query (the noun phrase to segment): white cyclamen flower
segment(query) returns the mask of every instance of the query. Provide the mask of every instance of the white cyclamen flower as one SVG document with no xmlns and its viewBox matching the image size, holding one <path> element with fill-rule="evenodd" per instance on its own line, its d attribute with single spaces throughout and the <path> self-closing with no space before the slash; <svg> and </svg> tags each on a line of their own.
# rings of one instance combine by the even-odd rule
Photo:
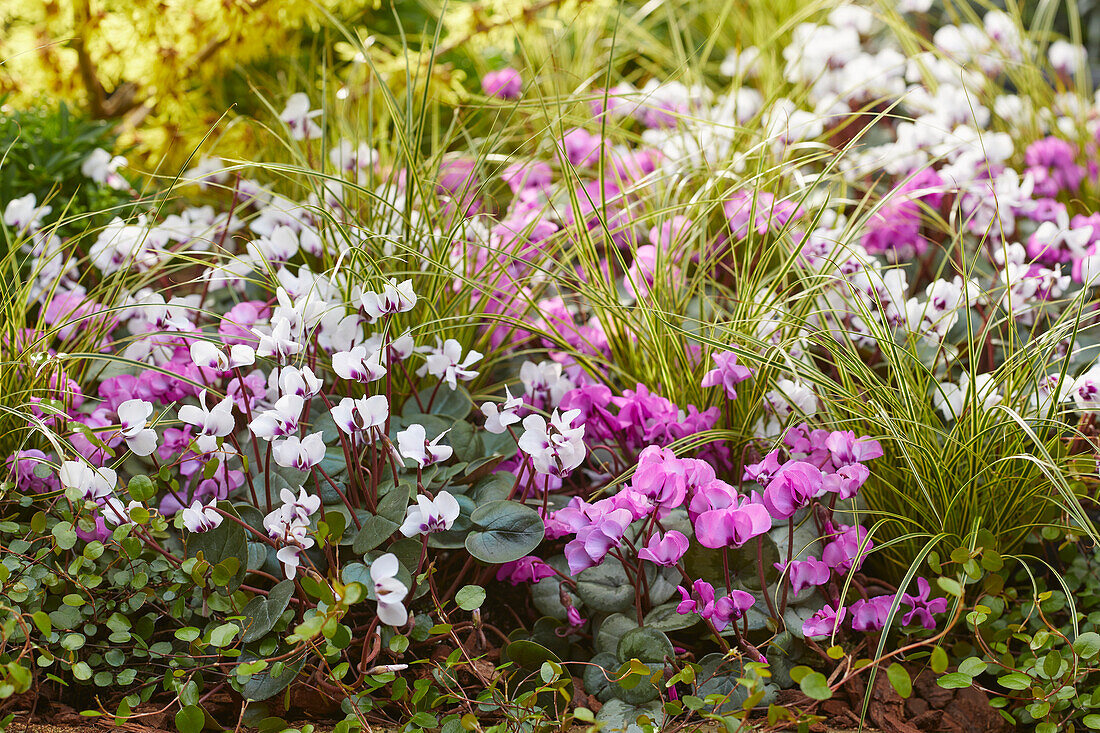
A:
<svg viewBox="0 0 1100 733">
<path fill-rule="evenodd" d="M 368 353 L 366 348 L 362 346 L 356 346 L 348 351 L 344 351 L 333 354 L 332 361 L 333 369 L 340 378 L 366 383 L 376 381 L 386 375 L 387 369 L 380 362 L 380 350 Z"/>
<path fill-rule="evenodd" d="M 340 403 L 332 408 L 331 413 L 334 421 L 341 430 L 349 435 L 372 428 L 384 426 L 389 413 L 389 406 L 387 398 L 383 395 L 378 395 L 367 398 L 355 399 L 348 397 L 342 399 Z"/>
<path fill-rule="evenodd" d="M 439 445 L 439 441 L 445 436 L 449 429 L 444 431 L 430 442 L 426 438 L 426 431 L 423 425 L 414 424 L 397 434 L 398 449 L 403 459 L 412 460 L 420 468 L 449 459 L 453 453 L 453 447 L 446 445 Z"/>
<path fill-rule="evenodd" d="M 447 383 L 452 390 L 457 388 L 457 379 L 468 381 L 478 376 L 479 372 L 468 369 L 484 356 L 475 350 L 470 350 L 463 360 L 461 346 L 455 339 L 447 339 L 438 350 L 427 355 L 425 359 L 425 365 L 417 373 L 422 376 L 427 373 L 438 378 Z"/>
<path fill-rule="evenodd" d="M 408 311 L 414 307 L 417 301 L 417 296 L 413 289 L 411 280 L 406 280 L 398 284 L 395 279 L 391 279 L 384 287 L 381 293 L 370 291 L 363 293 L 360 300 L 368 321 L 372 323 L 385 316 Z"/>
<path fill-rule="evenodd" d="M 235 421 L 233 415 L 233 399 L 228 396 L 211 408 L 207 408 L 207 391 L 203 390 L 199 396 L 200 406 L 190 405 L 185 405 L 179 408 L 178 415 L 182 422 L 195 426 L 202 435 L 217 437 L 223 437 L 229 434 L 233 429 Z"/>
<path fill-rule="evenodd" d="M 223 520 L 223 516 L 215 509 L 217 500 L 212 498 L 206 505 L 197 499 L 188 507 L 183 509 L 182 516 L 184 525 L 190 532 L 206 532 L 219 526 Z"/>
<path fill-rule="evenodd" d="M 531 457 L 535 471 L 540 474 L 559 476 L 566 476 L 583 462 L 587 451 L 583 441 L 584 425 L 572 428 L 572 421 L 580 415 L 580 410 L 574 409 L 561 414 L 555 410 L 549 423 L 542 416 L 535 414 L 526 416 L 523 421 L 524 433 L 518 441 L 518 447 Z"/>
<path fill-rule="evenodd" d="M 279 378 L 279 385 L 282 395 L 293 395 L 307 399 L 316 396 L 323 386 L 322 380 L 316 376 L 312 370 L 307 366 L 300 369 L 293 366 L 287 366 L 282 369 Z"/>
<path fill-rule="evenodd" d="M 279 117 L 289 128 L 292 139 L 297 140 L 314 139 L 320 136 L 321 128 L 312 120 L 323 113 L 321 109 L 314 110 L 310 109 L 311 103 L 307 93 L 295 93 L 288 98 L 286 105 Z"/>
<path fill-rule="evenodd" d="M 424 535 L 450 529 L 460 514 L 460 507 L 455 497 L 446 491 L 440 491 L 433 500 L 423 495 L 418 495 L 416 499 L 417 503 L 408 507 L 406 517 L 400 528 L 401 533 L 408 537 L 416 535 Z"/>
<path fill-rule="evenodd" d="M 156 450 L 157 444 L 157 435 L 154 429 L 146 427 L 154 408 L 152 404 L 140 399 L 129 399 L 118 406 L 118 415 L 121 425 L 121 433 L 129 449 L 138 456 L 148 456 Z"/>
<path fill-rule="evenodd" d="M 268 441 L 278 438 L 286 437 L 296 434 L 299 428 L 299 420 L 304 408 L 304 401 L 302 397 L 296 395 L 288 394 L 277 400 L 272 409 L 266 410 L 255 416 L 249 424 L 250 429 L 254 435 Z"/>
<path fill-rule="evenodd" d="M 106 467 L 97 468 L 81 461 L 66 461 L 61 464 L 59 472 L 59 479 L 63 488 L 68 489 L 72 488 L 78 490 L 84 499 L 100 502 L 110 495 L 117 482 L 117 475 L 114 470 Z"/>
<path fill-rule="evenodd" d="M 520 417 L 516 414 L 516 410 L 524 404 L 522 398 L 512 396 L 509 390 L 506 386 L 506 400 L 500 408 L 495 402 L 486 402 L 480 408 L 486 418 L 485 429 L 491 433 L 498 434 L 504 433 L 507 427 L 520 421 Z"/>
<path fill-rule="evenodd" d="M 38 206 L 35 195 L 31 193 L 19 198 L 11 200 L 5 208 L 3 218 L 5 225 L 18 231 L 24 230 L 33 232 L 40 228 L 42 218 L 43 218 L 52 212 L 52 207 L 47 205 Z"/>
<path fill-rule="evenodd" d="M 326 451 L 322 432 L 317 432 L 300 439 L 296 436 L 291 436 L 280 441 L 273 443 L 273 450 L 272 454 L 277 464 L 288 468 L 292 467 L 302 471 L 307 471 L 321 462 L 324 458 Z"/>
<path fill-rule="evenodd" d="M 380 621 L 390 626 L 401 626 L 408 622 L 408 613 L 403 603 L 408 593 L 407 587 L 396 578 L 399 568 L 399 563 L 394 553 L 388 553 L 381 556 L 371 564 L 370 572 L 378 605 L 378 616 Z"/>
</svg>

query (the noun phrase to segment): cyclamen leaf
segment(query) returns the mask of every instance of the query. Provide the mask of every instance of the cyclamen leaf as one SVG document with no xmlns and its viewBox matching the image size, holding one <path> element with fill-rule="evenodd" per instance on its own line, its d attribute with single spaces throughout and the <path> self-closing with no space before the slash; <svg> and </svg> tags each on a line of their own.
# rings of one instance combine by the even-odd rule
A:
<svg viewBox="0 0 1100 733">
<path fill-rule="evenodd" d="M 258 595 L 249 601 L 241 612 L 246 619 L 242 641 L 246 643 L 258 640 L 268 633 L 275 625 L 282 614 L 286 609 L 294 592 L 293 582 L 289 580 L 284 580 L 273 587 L 266 598 Z"/>
<path fill-rule="evenodd" d="M 491 502 L 479 507 L 472 513 L 470 518 L 474 528 L 466 538 L 465 543 L 467 550 L 478 559 L 491 564 L 511 562 L 526 556 L 540 544 L 544 536 L 544 527 L 542 519 L 535 510 L 517 502 L 502 500 Z"/>
</svg>

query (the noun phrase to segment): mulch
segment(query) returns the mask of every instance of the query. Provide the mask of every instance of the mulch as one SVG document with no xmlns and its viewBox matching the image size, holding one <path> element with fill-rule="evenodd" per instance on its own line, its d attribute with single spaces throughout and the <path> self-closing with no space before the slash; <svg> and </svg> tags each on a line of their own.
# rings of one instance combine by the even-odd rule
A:
<svg viewBox="0 0 1100 733">
<path fill-rule="evenodd" d="M 1015 729 L 990 704 L 987 696 L 975 687 L 953 690 L 942 689 L 936 682 L 936 675 L 927 669 L 911 670 L 913 681 L 912 695 L 906 700 L 900 697 L 884 673 L 877 673 L 865 720 L 867 725 L 891 733 L 1004 733 Z M 778 704 L 813 712 L 824 717 L 824 722 L 810 727 L 812 733 L 822 733 L 840 728 L 859 728 L 866 690 L 866 676 L 860 675 L 850 681 L 835 698 L 818 703 L 797 690 L 780 691 Z"/>
</svg>

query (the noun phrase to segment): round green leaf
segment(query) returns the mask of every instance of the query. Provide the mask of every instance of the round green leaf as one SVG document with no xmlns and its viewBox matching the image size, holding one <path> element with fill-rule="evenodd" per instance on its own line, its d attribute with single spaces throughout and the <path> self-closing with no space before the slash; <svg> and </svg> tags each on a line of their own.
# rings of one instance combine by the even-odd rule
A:
<svg viewBox="0 0 1100 733">
<path fill-rule="evenodd" d="M 477 508 L 470 516 L 473 527 L 465 542 L 467 550 L 478 559 L 491 564 L 511 562 L 526 556 L 536 548 L 544 537 L 544 525 L 542 519 L 534 509 L 514 501 L 501 500 L 490 502 Z"/>
<path fill-rule="evenodd" d="M 456 595 L 456 602 L 461 609 L 468 611 L 472 611 L 480 607 L 486 599 L 486 592 L 482 587 L 475 585 L 467 585 L 459 589 Z"/>
<path fill-rule="evenodd" d="M 175 715 L 175 721 L 177 730 L 181 733 L 199 733 L 203 728 L 205 724 L 205 716 L 201 708 L 196 705 L 189 705 L 180 709 Z"/>
<path fill-rule="evenodd" d="M 802 678 L 799 684 L 802 691 L 809 697 L 816 700 L 826 700 L 832 698 L 832 692 L 829 687 L 827 679 L 824 674 L 815 671 L 808 674 Z"/>
</svg>

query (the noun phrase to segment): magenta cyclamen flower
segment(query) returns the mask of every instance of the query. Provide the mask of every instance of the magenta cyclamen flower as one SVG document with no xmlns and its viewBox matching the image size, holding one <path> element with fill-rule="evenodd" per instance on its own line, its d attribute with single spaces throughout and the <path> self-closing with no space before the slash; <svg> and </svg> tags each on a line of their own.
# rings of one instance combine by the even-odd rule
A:
<svg viewBox="0 0 1100 733">
<path fill-rule="evenodd" d="M 828 565 L 812 556 L 808 556 L 806 560 L 795 560 L 786 565 L 782 563 L 775 563 L 774 567 L 782 572 L 788 572 L 793 593 L 797 596 L 807 588 L 821 586 L 828 582 L 831 576 L 831 571 Z"/>
<path fill-rule="evenodd" d="M 804 636 L 812 638 L 819 638 L 831 636 L 838 630 L 847 613 L 847 609 L 841 605 L 838 611 L 830 605 L 826 605 L 803 623 L 802 629 Z"/>
<path fill-rule="evenodd" d="M 902 594 L 901 603 L 910 606 L 911 610 L 904 615 L 902 619 L 903 625 L 909 625 L 913 623 L 918 623 L 928 630 L 936 629 L 936 624 L 932 614 L 943 613 L 947 610 L 947 598 L 929 599 L 930 586 L 926 578 L 920 577 L 917 581 L 918 595 Z"/>
<path fill-rule="evenodd" d="M 713 359 L 717 367 L 706 373 L 701 383 L 704 388 L 709 387 L 722 386 L 728 398 L 732 400 L 737 398 L 735 385 L 750 378 L 754 373 L 747 367 L 737 364 L 736 354 L 728 351 L 713 354 Z"/>
<path fill-rule="evenodd" d="M 509 100 L 519 98 L 522 90 L 522 79 L 519 72 L 513 68 L 508 67 L 487 73 L 481 80 L 482 91 L 488 96 Z"/>
<path fill-rule="evenodd" d="M 519 585 L 523 583 L 537 583 L 543 579 L 555 575 L 554 569 L 539 558 L 531 557 L 524 557 L 519 560 L 501 565 L 496 576 L 497 581 L 506 581 L 514 585 Z"/>
<path fill-rule="evenodd" d="M 853 431 L 834 431 L 829 434 L 825 441 L 825 446 L 829 451 L 833 464 L 838 467 L 856 463 L 864 462 L 883 456 L 883 450 L 879 442 L 866 436 L 857 439 Z"/>
<path fill-rule="evenodd" d="M 638 552 L 639 559 L 650 561 L 658 565 L 674 566 L 686 552 L 689 546 L 689 539 L 679 531 L 671 530 L 662 537 L 658 534 L 654 534 L 647 545 Z"/>
<path fill-rule="evenodd" d="M 763 496 L 763 504 L 775 519 L 788 519 L 800 508 L 808 504 L 810 500 L 819 494 L 823 486 L 823 476 L 820 469 L 810 463 L 799 461 L 785 463 L 772 478 L 765 489 Z"/>
<path fill-rule="evenodd" d="M 676 457 L 673 451 L 655 446 L 650 446 L 641 451 L 632 481 L 633 488 L 663 508 L 669 509 L 682 505 L 686 497 L 686 471 L 684 463 Z"/>
<path fill-rule="evenodd" d="M 882 595 L 867 599 L 858 600 L 850 606 L 852 629 L 859 631 L 876 631 L 885 627 L 887 619 L 893 600 L 893 596 L 887 595 Z"/>
<path fill-rule="evenodd" d="M 867 530 L 860 525 L 852 526 L 842 525 L 839 532 L 834 535 L 834 540 L 826 545 L 821 558 L 827 565 L 840 574 L 847 573 L 854 566 L 858 569 L 862 564 L 863 560 L 874 546 L 873 542 L 867 535 Z"/>
<path fill-rule="evenodd" d="M 739 547 L 749 540 L 767 532 L 772 527 L 772 517 L 764 506 L 738 497 L 732 505 L 704 512 L 697 517 L 694 524 L 696 537 L 702 546 L 714 549 L 726 547 Z"/>
<path fill-rule="evenodd" d="M 715 587 L 701 579 L 694 581 L 691 594 L 681 586 L 677 588 L 682 598 L 676 609 L 681 614 L 696 613 L 713 624 L 716 630 L 722 631 L 734 620 L 738 619 L 754 604 L 754 597 L 745 591 L 735 590 L 726 596 L 715 597 Z"/>
</svg>

